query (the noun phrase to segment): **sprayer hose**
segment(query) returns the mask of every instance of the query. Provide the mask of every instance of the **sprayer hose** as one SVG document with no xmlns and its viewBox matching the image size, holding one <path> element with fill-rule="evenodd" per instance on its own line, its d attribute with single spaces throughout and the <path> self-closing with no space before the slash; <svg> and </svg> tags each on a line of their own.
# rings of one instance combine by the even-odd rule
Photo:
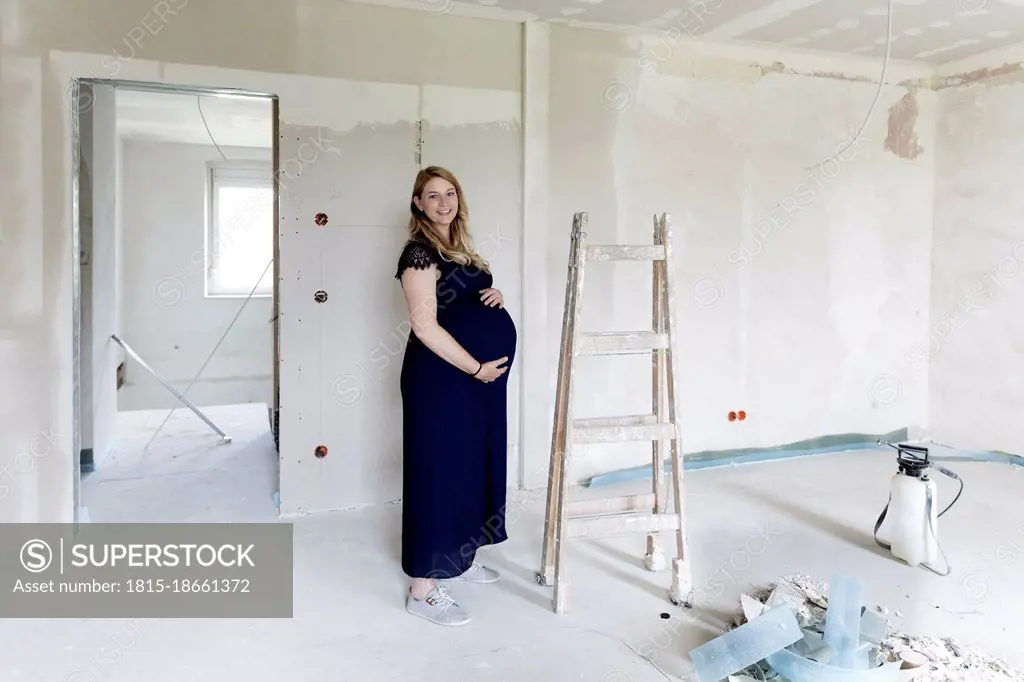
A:
<svg viewBox="0 0 1024 682">
<path fill-rule="evenodd" d="M 946 475 L 957 480 L 959 483 L 959 488 L 958 492 L 954 498 L 945 509 L 941 511 L 937 516 L 940 517 L 950 510 L 959 499 L 964 489 L 964 482 L 960 477 L 950 470 L 935 466 L 937 470 Z"/>
</svg>

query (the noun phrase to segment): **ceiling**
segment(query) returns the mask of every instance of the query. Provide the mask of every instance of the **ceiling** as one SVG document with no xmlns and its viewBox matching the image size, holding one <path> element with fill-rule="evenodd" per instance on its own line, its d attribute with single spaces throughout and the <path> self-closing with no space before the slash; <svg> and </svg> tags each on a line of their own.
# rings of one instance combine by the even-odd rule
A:
<svg viewBox="0 0 1024 682">
<path fill-rule="evenodd" d="M 882 57 L 885 53 L 887 0 L 419 0 L 420 7 L 436 15 L 453 11 L 479 14 L 484 9 L 514 13 L 518 18 L 560 22 L 581 26 L 602 24 L 682 32 L 711 39 L 791 45 L 807 49 Z M 920 61 L 935 65 L 958 60 L 1001 47 L 1024 42 L 1024 0 L 893 0 L 891 58 Z M 408 4 L 391 0 L 360 0 L 376 4 Z"/>
<path fill-rule="evenodd" d="M 356 0 L 366 3 L 415 6 L 434 14 L 455 13 L 566 23 L 571 25 L 645 28 L 656 33 L 664 31 L 666 40 L 678 39 L 680 33 L 711 39 L 796 46 L 803 49 L 881 57 L 885 54 L 887 0 Z M 270 147 L 273 134 L 271 104 L 267 99 L 210 96 L 120 89 L 116 89 L 118 132 L 126 138 L 209 144 L 212 136 L 219 146 Z M 891 58 L 921 61 L 936 65 L 1024 42 L 1024 0 L 893 0 Z"/>
<path fill-rule="evenodd" d="M 117 113 L 117 130 L 124 138 L 212 145 L 211 136 L 221 148 L 232 146 L 270 148 L 273 134 L 271 100 L 263 98 L 226 97 L 137 90 L 117 88 L 115 92 Z"/>
</svg>

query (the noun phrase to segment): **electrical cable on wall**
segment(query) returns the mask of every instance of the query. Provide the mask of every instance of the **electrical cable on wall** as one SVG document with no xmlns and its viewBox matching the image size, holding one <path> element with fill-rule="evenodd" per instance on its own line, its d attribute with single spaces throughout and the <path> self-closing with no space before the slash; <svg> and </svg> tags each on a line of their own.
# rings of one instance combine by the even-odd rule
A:
<svg viewBox="0 0 1024 682">
<path fill-rule="evenodd" d="M 881 74 L 879 78 L 877 89 L 873 100 L 862 124 L 852 140 L 833 156 L 823 160 L 817 164 L 803 169 L 810 170 L 820 167 L 827 162 L 836 159 L 845 151 L 858 142 L 867 126 L 879 100 L 885 81 L 891 51 L 892 37 L 892 26 L 893 0 L 887 0 L 887 27 L 885 49 Z"/>
</svg>

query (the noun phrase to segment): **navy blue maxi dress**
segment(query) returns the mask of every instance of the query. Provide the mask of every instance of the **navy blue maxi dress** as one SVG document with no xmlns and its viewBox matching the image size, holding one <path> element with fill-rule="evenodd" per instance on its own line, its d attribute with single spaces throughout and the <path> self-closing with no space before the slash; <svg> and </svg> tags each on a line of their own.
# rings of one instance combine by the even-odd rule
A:
<svg viewBox="0 0 1024 682">
<path fill-rule="evenodd" d="M 507 540 L 505 524 L 507 433 L 506 415 L 508 371 L 492 383 L 485 383 L 439 357 L 411 333 L 404 354 L 400 383 L 403 406 L 403 461 L 402 568 L 409 577 L 442 579 L 455 578 L 471 567 L 478 547 Z M 494 285 L 491 273 L 446 260 L 430 244 L 411 239 L 402 250 L 395 277 L 399 279 L 407 268 L 425 269 L 434 263 L 440 273 L 436 287 L 438 324 L 477 360 L 484 363 L 507 356 L 506 367 L 512 368 L 518 335 L 513 320 L 504 308 L 486 306 L 480 299 L 480 291 Z"/>
</svg>

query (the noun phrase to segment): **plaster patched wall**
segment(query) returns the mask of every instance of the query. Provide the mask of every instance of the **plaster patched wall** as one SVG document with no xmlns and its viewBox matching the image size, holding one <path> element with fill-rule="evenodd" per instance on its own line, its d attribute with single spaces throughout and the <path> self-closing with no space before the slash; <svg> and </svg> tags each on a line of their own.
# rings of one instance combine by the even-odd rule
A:
<svg viewBox="0 0 1024 682">
<path fill-rule="evenodd" d="M 71 208 L 71 78 L 80 77 L 115 78 L 212 87 L 235 87 L 279 94 L 281 123 L 349 133 L 353 141 L 383 125 L 417 127 L 419 87 L 429 85 L 518 94 L 522 82 L 520 25 L 323 0 L 259 1 L 220 0 L 216 2 L 121 0 L 105 3 L 103 11 L 46 0 L 3 2 L 0 64 L 0 186 L 3 192 L 0 274 L 9 300 L 0 310 L 0 368 L 7 388 L 0 415 L 0 518 L 4 521 L 69 521 L 73 514 L 73 300 Z M 290 478 L 284 464 L 281 478 L 300 485 L 282 489 L 282 504 L 292 508 L 340 508 L 354 502 L 393 500 L 394 470 L 378 464 L 385 444 L 376 435 L 394 430 L 395 423 L 372 419 L 335 432 L 335 468 Z M 350 227 L 338 237 L 326 259 L 340 278 L 337 295 L 358 299 L 367 288 L 386 294 L 390 307 L 368 310 L 364 334 L 391 329 L 401 308 L 393 272 L 403 232 L 393 219 Z M 352 205 L 364 210 L 395 200 L 398 214 L 406 208 L 414 173 L 397 173 L 384 159 L 359 155 L 346 159 Z M 494 121 L 474 119 L 466 130 L 476 140 L 497 139 L 495 147 L 474 150 L 479 155 L 507 153 L 507 111 Z M 337 321 L 343 344 L 329 349 L 338 355 L 375 347 L 363 334 L 348 335 L 360 320 Z M 295 408 L 302 395 L 282 394 L 282 435 L 304 433 Z M 283 364 L 320 346 L 321 335 L 305 338 L 282 338 Z M 315 290 L 295 285 L 282 299 L 282 313 L 297 310 Z M 500 193 L 504 206 L 517 204 L 520 189 L 513 184 Z M 296 464 L 311 451 L 282 448 L 282 460 Z M 362 279 L 345 279 L 345 262 L 366 266 Z M 442 95 L 435 107 L 462 106 L 467 99 Z M 334 376 L 324 378 L 325 400 L 331 401 Z M 369 478 L 351 476 L 354 467 L 370 472 Z M 411 161 L 416 151 L 414 144 L 402 153 Z M 522 226 L 509 219 L 518 241 Z M 512 275 L 508 285 L 514 295 L 517 280 Z M 514 255 L 506 268 L 518 270 Z M 510 157 L 510 168 L 522 163 Z"/>
<path fill-rule="evenodd" d="M 1019 59 L 993 68 L 980 68 L 945 77 L 938 82 L 937 164 L 932 275 L 931 325 L 914 350 L 914 361 L 929 368 L 932 386 L 929 395 L 931 431 L 936 440 L 958 447 L 1013 452 L 1024 452 L 1024 428 L 1014 416 L 1024 405 L 1020 378 L 1024 363 L 1024 229 L 1021 217 L 1024 204 L 1018 181 L 1024 166 L 1024 139 L 1019 132 L 1024 108 L 1024 70 Z"/>
<path fill-rule="evenodd" d="M 936 93 L 925 87 L 932 69 L 895 62 L 864 136 L 847 148 L 875 95 L 878 61 L 677 40 L 655 54 L 652 39 L 565 27 L 507 23 L 321 0 L 173 2 L 157 17 L 149 1 L 115 0 L 103 14 L 48 0 L 11 0 L 3 5 L 0 68 L 0 191 L 4 192 L 0 273 L 8 299 L 0 313 L 0 367 L 9 390 L 0 418 L 0 520 L 69 520 L 72 513 L 72 273 L 69 84 L 71 77 L 106 77 L 258 90 L 279 94 L 282 126 L 323 133 L 345 150 L 344 187 L 335 195 L 330 183 L 309 203 L 293 181 L 295 220 L 328 202 L 332 229 L 282 252 L 282 507 L 287 511 L 319 510 L 395 499 L 397 475 L 394 368 L 387 341 L 402 324 L 401 298 L 392 277 L 416 158 L 404 145 L 423 131 L 422 161 L 449 163 L 466 180 L 480 238 L 507 222 L 516 228 L 508 251 L 497 257 L 521 334 L 521 395 L 509 418 L 519 436 L 511 482 L 539 488 L 545 481 L 571 214 L 588 211 L 590 242 L 649 242 L 653 213 L 670 212 L 674 223 L 686 451 L 770 445 L 831 433 L 875 433 L 928 422 L 929 370 L 896 367 L 928 335 L 932 290 L 932 212 L 943 213 Z M 638 264 L 616 264 L 589 271 L 582 322 L 589 329 L 642 329 L 649 325 L 649 277 Z M 647 412 L 649 370 L 644 360 L 591 358 L 580 365 L 579 416 Z M 335 317 L 315 335 L 288 321 L 316 309 L 310 273 L 329 273 Z M 573 476 L 647 462 L 649 447 L 592 448 Z M 310 454 L 326 434 L 332 455 L 320 461 Z M 998 95 L 984 115 L 992 117 L 1007 95 Z M 327 348 L 333 365 L 321 364 L 315 351 Z M 741 423 L 726 420 L 735 409 L 748 413 Z"/>
<path fill-rule="evenodd" d="M 680 46 L 652 72 L 643 58 L 650 46 L 619 34 L 553 27 L 550 38 L 549 203 L 546 264 L 546 347 L 557 349 L 572 214 L 589 212 L 589 243 L 650 243 L 653 213 L 671 213 L 676 237 L 675 277 L 681 346 L 681 397 L 686 452 L 775 445 L 835 433 L 877 433 L 926 422 L 927 374 L 893 392 L 888 375 L 909 341 L 924 332 L 928 323 L 935 93 L 893 85 L 884 87 L 877 110 L 861 139 L 849 145 L 876 92 L 868 73 L 830 64 L 787 63 L 767 54 Z M 589 330 L 642 329 L 650 326 L 650 267 L 646 264 L 587 265 L 582 325 Z M 640 358 L 585 358 L 577 369 L 577 416 L 649 413 L 650 361 Z M 576 476 L 649 462 L 649 445 L 590 446 L 578 460 Z M 746 411 L 746 421 L 728 421 L 729 411 Z M 556 376 L 550 372 L 546 389 L 553 396 Z"/>
</svg>

